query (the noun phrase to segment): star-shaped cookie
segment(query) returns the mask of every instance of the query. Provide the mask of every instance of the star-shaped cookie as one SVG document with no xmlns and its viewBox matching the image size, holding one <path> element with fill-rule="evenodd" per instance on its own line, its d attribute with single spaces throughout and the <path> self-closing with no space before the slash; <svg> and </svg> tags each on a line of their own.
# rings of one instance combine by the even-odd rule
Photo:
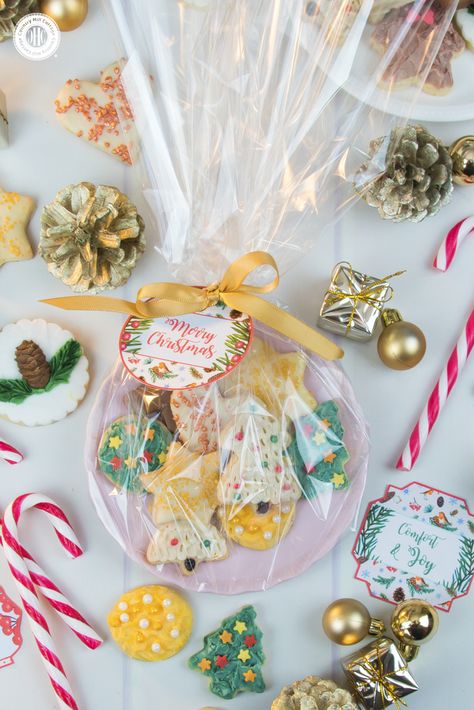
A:
<svg viewBox="0 0 474 710">
<path fill-rule="evenodd" d="M 0 266 L 7 262 L 23 260 L 29 259 L 34 255 L 26 233 L 27 226 L 35 207 L 35 202 L 32 198 L 13 192 L 8 192 L 0 188 Z"/>
<path fill-rule="evenodd" d="M 248 355 L 244 358 L 239 366 L 220 381 L 219 388 L 224 396 L 228 396 L 239 390 L 247 390 L 265 405 L 269 413 L 279 416 L 282 412 L 291 418 L 296 418 L 313 411 L 317 403 L 315 399 L 303 383 L 306 369 L 306 357 L 300 350 L 287 353 L 280 353 L 273 349 L 267 342 L 255 337 Z"/>
<path fill-rule="evenodd" d="M 173 442 L 169 448 L 165 464 L 157 471 L 142 475 L 141 479 L 145 488 L 154 495 L 150 505 L 150 511 L 155 524 L 160 525 L 180 519 L 192 520 L 196 518 L 208 525 L 217 505 L 217 488 L 220 472 L 220 459 L 218 451 L 203 455 L 192 452 L 177 442 Z"/>
</svg>

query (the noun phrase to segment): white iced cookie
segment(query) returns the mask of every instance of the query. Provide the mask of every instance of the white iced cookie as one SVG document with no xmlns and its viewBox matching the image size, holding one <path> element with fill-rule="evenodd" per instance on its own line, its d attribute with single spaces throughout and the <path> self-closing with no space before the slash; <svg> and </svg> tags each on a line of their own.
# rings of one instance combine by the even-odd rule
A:
<svg viewBox="0 0 474 710">
<path fill-rule="evenodd" d="M 8 147 L 8 124 L 7 111 L 6 100 L 5 96 L 0 89 L 0 149 Z"/>
<path fill-rule="evenodd" d="M 468 47 L 472 51 L 474 51 L 474 4 L 469 7 L 458 11 L 455 16 L 455 22 L 459 31 L 464 39 Z"/>
<path fill-rule="evenodd" d="M 8 192 L 0 188 L 0 266 L 7 262 L 29 259 L 33 256 L 32 248 L 29 243 L 26 231 L 27 225 L 35 207 L 35 202 L 32 198 L 13 192 Z"/>
<path fill-rule="evenodd" d="M 113 63 L 101 72 L 99 83 L 76 79 L 67 81 L 55 100 L 56 114 L 61 125 L 78 137 L 130 165 L 138 147 L 138 139 L 130 106 L 127 100 L 121 79 L 121 71 L 126 61 L 120 60 Z"/>
<path fill-rule="evenodd" d="M 44 425 L 63 419 L 76 408 L 85 395 L 89 380 L 88 363 L 81 346 L 71 333 L 54 324 L 39 319 L 35 320 L 22 320 L 4 327 L 0 334 L 0 415 L 14 422 L 29 426 Z"/>
<path fill-rule="evenodd" d="M 178 520 L 174 522 L 158 526 L 149 544 L 146 555 L 148 562 L 154 565 L 160 565 L 174 562 L 179 565 L 183 573 L 188 575 L 193 573 L 200 562 L 208 562 L 223 559 L 227 556 L 227 543 L 225 538 L 213 524 L 205 525 L 196 519 L 191 522 L 186 520 Z"/>
</svg>

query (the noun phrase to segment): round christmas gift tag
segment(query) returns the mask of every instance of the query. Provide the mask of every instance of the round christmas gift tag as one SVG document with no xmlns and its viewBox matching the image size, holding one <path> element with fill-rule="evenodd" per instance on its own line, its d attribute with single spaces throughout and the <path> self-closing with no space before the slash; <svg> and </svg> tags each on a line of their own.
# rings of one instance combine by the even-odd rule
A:
<svg viewBox="0 0 474 710">
<path fill-rule="evenodd" d="M 133 377 L 150 387 L 175 390 L 192 388 L 205 385 L 226 375 L 239 365 L 249 350 L 253 328 L 250 316 L 229 308 L 224 303 L 220 302 L 201 312 L 179 316 L 154 319 L 132 317 L 127 320 L 120 335 L 120 351 L 124 366 Z"/>
</svg>

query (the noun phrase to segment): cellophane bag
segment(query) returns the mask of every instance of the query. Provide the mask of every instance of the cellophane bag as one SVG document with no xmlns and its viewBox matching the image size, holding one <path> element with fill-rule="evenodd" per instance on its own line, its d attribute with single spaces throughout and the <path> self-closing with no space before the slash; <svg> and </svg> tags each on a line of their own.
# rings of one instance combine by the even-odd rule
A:
<svg viewBox="0 0 474 710">
<path fill-rule="evenodd" d="M 328 552 L 355 519 L 365 484 L 369 449 L 366 423 L 347 376 L 337 362 L 325 359 L 279 330 L 217 300 L 196 320 L 196 313 L 159 319 L 130 316 L 120 335 L 121 357 L 100 391 L 89 421 L 85 454 L 92 496 L 103 523 L 125 551 L 164 581 L 195 590 L 230 594 L 265 589 L 300 573 Z M 338 162 L 365 110 L 355 98 L 353 113 L 344 117 L 344 134 L 328 117 L 343 85 L 349 79 L 374 6 L 372 0 L 351 3 L 293 0 L 216 0 L 193 2 L 107 0 L 127 61 L 122 78 L 141 142 L 137 165 L 154 224 L 147 229 L 148 240 L 167 263 L 171 275 L 185 283 L 200 287 L 219 282 L 227 268 L 249 251 L 269 252 L 283 271 L 289 269 L 313 244 L 315 230 L 325 225 L 326 186 L 335 177 Z M 254 276 L 257 285 L 268 281 L 265 267 Z M 371 73 L 366 82 L 373 87 L 376 81 Z"/>
</svg>

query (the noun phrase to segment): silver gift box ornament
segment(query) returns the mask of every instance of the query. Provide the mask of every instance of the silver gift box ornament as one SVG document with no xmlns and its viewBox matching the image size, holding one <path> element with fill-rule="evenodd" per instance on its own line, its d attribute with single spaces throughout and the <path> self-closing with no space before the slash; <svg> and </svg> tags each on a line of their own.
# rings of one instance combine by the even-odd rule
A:
<svg viewBox="0 0 474 710">
<path fill-rule="evenodd" d="M 331 332 L 342 335 L 355 340 L 368 341 L 373 335 L 385 303 L 393 296 L 393 290 L 386 278 L 378 279 L 354 270 L 349 263 L 343 262 L 336 265 L 333 272 L 330 285 L 322 304 L 318 321 L 319 326 Z"/>
<path fill-rule="evenodd" d="M 363 708 L 367 710 L 385 710 L 393 705 L 398 710 L 403 710 L 408 704 L 402 699 L 420 688 L 410 673 L 406 661 L 401 655 L 395 643 L 390 638 L 382 637 L 341 660 L 341 664 L 351 686 Z"/>
</svg>

